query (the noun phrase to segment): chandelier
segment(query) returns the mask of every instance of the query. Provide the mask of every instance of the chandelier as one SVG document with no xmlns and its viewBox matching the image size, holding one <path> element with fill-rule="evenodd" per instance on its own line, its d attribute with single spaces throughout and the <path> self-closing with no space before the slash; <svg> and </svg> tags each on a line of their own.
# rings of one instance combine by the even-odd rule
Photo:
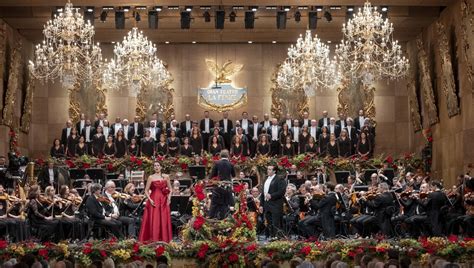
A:
<svg viewBox="0 0 474 268">
<path fill-rule="evenodd" d="M 114 59 L 104 65 L 103 78 L 103 85 L 110 89 L 118 90 L 123 86 L 131 88 L 135 94 L 142 89 L 146 87 L 159 88 L 172 79 L 171 76 L 162 61 L 156 57 L 156 46 L 150 41 L 135 26 L 124 38 L 122 42 L 116 44 L 114 48 Z"/>
<path fill-rule="evenodd" d="M 43 30 L 44 38 L 43 42 L 35 47 L 35 56 L 34 61 L 29 61 L 29 67 L 31 74 L 42 82 L 53 81 L 59 78 L 64 87 L 70 87 L 75 83 L 79 81 L 91 81 L 98 72 L 102 58 L 101 51 L 99 44 L 93 45 L 94 28 L 89 21 L 85 22 L 78 8 L 74 8 L 72 3 L 68 2 L 65 7 L 59 14 L 55 14 L 54 19 L 48 21 Z"/>
<path fill-rule="evenodd" d="M 358 13 L 343 26 L 343 39 L 340 44 L 336 47 L 336 53 L 340 69 L 351 75 L 353 79 L 362 79 L 362 83 L 369 84 L 384 77 L 392 80 L 403 77 L 407 74 L 409 66 L 409 60 L 402 55 L 401 47 L 397 40 L 393 40 L 393 24 L 383 18 L 382 14 L 377 11 L 377 7 L 372 7 L 370 3 L 366 1 L 363 10 L 359 9 Z"/>
<path fill-rule="evenodd" d="M 292 45 L 288 50 L 288 56 L 281 66 L 277 76 L 277 83 L 282 89 L 291 90 L 303 89 L 307 95 L 313 95 L 317 89 L 330 88 L 339 82 L 339 75 L 335 61 L 330 59 L 330 50 L 328 46 L 322 42 L 316 35 L 312 38 L 310 30 L 307 30 L 305 36 L 300 35 L 295 45 Z"/>
</svg>

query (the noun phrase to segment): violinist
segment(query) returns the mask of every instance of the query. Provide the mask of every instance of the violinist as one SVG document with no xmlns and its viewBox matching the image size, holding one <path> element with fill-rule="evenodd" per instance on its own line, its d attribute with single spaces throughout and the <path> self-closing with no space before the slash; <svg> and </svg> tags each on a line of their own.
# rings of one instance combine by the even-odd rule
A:
<svg viewBox="0 0 474 268">
<path fill-rule="evenodd" d="M 444 192 L 441 191 L 442 187 L 441 183 L 435 181 L 431 181 L 430 186 L 431 192 L 428 194 L 426 199 L 422 201 L 422 202 L 426 209 L 428 220 L 430 223 L 429 227 L 431 228 L 431 235 L 436 236 L 442 236 L 441 212 L 441 208 L 443 208 L 447 203 L 447 198 Z"/>
<path fill-rule="evenodd" d="M 59 237 L 56 231 L 59 225 L 59 221 L 55 220 L 53 216 L 47 216 L 45 213 L 47 204 L 42 204 L 47 201 L 40 197 L 40 186 L 36 185 L 31 186 L 29 191 L 28 196 L 29 201 L 27 207 L 27 211 L 28 217 L 30 221 L 31 226 L 37 230 L 36 234 L 41 241 L 58 241 Z M 42 201 L 44 202 L 40 202 L 40 198 Z"/>
<path fill-rule="evenodd" d="M 308 238 L 312 237 L 316 237 L 316 226 L 321 226 L 321 215 L 318 213 L 319 209 L 319 203 L 325 195 L 324 190 L 325 186 L 323 184 L 319 184 L 315 186 L 311 186 L 310 191 L 305 199 L 304 203 L 309 205 L 309 210 L 306 214 L 305 218 L 298 222 L 298 227 L 300 232 L 302 236 Z"/>
<path fill-rule="evenodd" d="M 25 212 L 27 199 L 23 200 L 15 196 L 13 189 L 10 189 L 10 193 L 6 195 L 5 192 L 2 196 L 8 196 L 7 203 L 7 212 L 8 220 L 5 220 L 9 223 L 8 229 L 9 233 L 8 233 L 15 242 L 21 241 L 25 239 L 26 233 Z M 0 184 L 0 190 L 4 190 L 3 186 Z"/>
<path fill-rule="evenodd" d="M 365 200 L 368 206 L 374 209 L 376 221 L 375 222 L 379 229 L 381 231 L 387 236 L 391 236 L 392 234 L 390 223 L 390 218 L 392 217 L 388 216 L 387 208 L 395 206 L 395 200 L 393 199 L 393 195 L 389 192 L 389 188 L 388 184 L 383 182 L 378 185 L 378 189 L 376 197 L 371 200 Z"/>
<path fill-rule="evenodd" d="M 419 195 L 413 193 L 407 197 L 413 202 L 409 209 L 403 205 L 409 202 L 404 200 L 407 198 L 402 195 L 400 200 L 404 208 L 405 213 L 406 217 L 405 222 L 407 226 L 407 230 L 409 234 L 413 237 L 419 236 L 421 231 L 422 231 L 420 227 L 424 225 L 427 219 L 426 212 L 424 206 L 420 200 Z M 425 183 L 420 186 L 420 194 L 426 194 L 428 191 L 428 184 Z"/>
<path fill-rule="evenodd" d="M 120 204 L 120 214 L 132 217 L 135 217 L 144 198 L 144 196 L 135 194 L 136 189 L 133 183 L 128 183 L 125 187 L 123 192 L 123 196 L 127 196 L 127 198 L 124 198 Z"/>
<path fill-rule="evenodd" d="M 360 206 L 360 210 L 361 214 L 352 218 L 350 221 L 351 225 L 353 226 L 355 230 L 360 236 L 365 237 L 370 234 L 370 226 L 375 223 L 376 219 L 374 216 L 374 209 L 367 204 L 366 199 L 371 196 L 375 196 L 375 187 L 369 186 L 368 192 L 360 192 L 360 196 L 356 202 Z"/>
<path fill-rule="evenodd" d="M 462 224 L 461 226 L 463 227 L 465 237 L 474 237 L 474 192 L 468 192 L 463 196 L 465 209 L 466 209 L 466 214 L 460 217 Z"/>
<path fill-rule="evenodd" d="M 75 217 L 75 213 L 78 209 L 81 202 L 75 195 L 71 193 L 69 187 L 63 184 L 60 189 L 59 194 L 58 209 L 58 213 L 61 217 L 60 220 L 60 224 L 62 225 L 65 237 L 66 238 L 80 239 L 83 232 L 81 223 L 79 219 Z"/>
<path fill-rule="evenodd" d="M 260 212 L 260 192 L 258 188 L 257 187 L 253 187 L 250 191 L 250 195 L 247 196 L 247 198 L 248 210 L 253 220 L 257 227 L 257 233 L 263 229 L 263 216 Z"/>
<path fill-rule="evenodd" d="M 117 220 L 121 222 L 123 226 L 127 226 L 127 237 L 137 237 L 136 232 L 136 220 L 133 218 L 125 215 L 121 215 L 119 207 L 124 198 L 119 198 L 123 195 L 119 195 L 118 201 L 114 198 L 114 194 L 116 194 L 116 188 L 115 184 L 112 180 L 108 180 L 105 185 L 105 196 L 110 200 L 110 204 L 107 206 L 105 206 L 106 212 L 108 212 L 112 218 Z"/>
<path fill-rule="evenodd" d="M 91 195 L 87 198 L 86 203 L 87 210 L 89 214 L 89 219 L 94 223 L 92 224 L 97 224 L 103 226 L 112 233 L 115 237 L 119 238 L 123 237 L 122 236 L 121 228 L 122 226 L 121 222 L 113 218 L 112 218 L 110 214 L 106 212 L 103 206 L 99 200 L 105 200 L 105 198 L 100 195 L 101 189 L 102 191 L 102 187 L 99 183 L 95 183 L 91 185 Z"/>
<path fill-rule="evenodd" d="M 285 225 L 286 230 L 292 230 L 298 221 L 299 213 L 299 207 L 300 203 L 299 198 L 296 194 L 297 190 L 296 186 L 291 183 L 287 185 L 285 197 L 286 199 L 286 206 L 284 205 L 284 214 L 283 218 Z M 286 208 L 287 211 L 285 211 Z"/>
<path fill-rule="evenodd" d="M 3 185 L 0 185 L 0 233 L 3 235 L 0 237 L 6 237 L 9 235 L 11 227 L 12 227 L 8 218 L 9 203 L 8 199 L 8 195 L 4 192 L 4 188 Z"/>
</svg>

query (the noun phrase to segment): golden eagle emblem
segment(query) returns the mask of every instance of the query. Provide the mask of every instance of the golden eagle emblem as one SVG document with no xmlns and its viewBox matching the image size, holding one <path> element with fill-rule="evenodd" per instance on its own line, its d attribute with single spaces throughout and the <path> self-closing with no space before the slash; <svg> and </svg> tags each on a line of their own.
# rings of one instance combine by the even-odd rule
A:
<svg viewBox="0 0 474 268">
<path fill-rule="evenodd" d="M 243 64 L 237 64 L 231 63 L 233 62 L 229 60 L 225 62 L 222 66 L 218 66 L 218 65 L 214 60 L 206 59 L 206 63 L 209 71 L 215 76 L 215 84 L 231 83 L 231 81 L 229 77 L 239 72 L 243 68 Z"/>
</svg>

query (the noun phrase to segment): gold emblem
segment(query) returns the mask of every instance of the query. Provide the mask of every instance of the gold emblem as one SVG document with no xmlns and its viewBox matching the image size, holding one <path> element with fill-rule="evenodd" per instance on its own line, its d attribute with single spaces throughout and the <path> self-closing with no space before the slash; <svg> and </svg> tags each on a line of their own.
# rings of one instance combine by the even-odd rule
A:
<svg viewBox="0 0 474 268">
<path fill-rule="evenodd" d="M 206 63 L 209 71 L 215 76 L 215 83 L 217 84 L 230 83 L 232 82 L 230 78 L 228 77 L 230 77 L 242 70 L 243 66 L 243 64 L 237 64 L 231 63 L 233 62 L 229 60 L 225 62 L 222 66 L 219 66 L 214 60 L 206 59 Z"/>
</svg>

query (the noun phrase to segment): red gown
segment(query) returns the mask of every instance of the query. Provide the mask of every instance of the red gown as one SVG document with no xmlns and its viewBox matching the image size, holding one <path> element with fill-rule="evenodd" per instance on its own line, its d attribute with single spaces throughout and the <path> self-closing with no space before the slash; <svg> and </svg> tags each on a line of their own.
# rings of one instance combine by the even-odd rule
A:
<svg viewBox="0 0 474 268">
<path fill-rule="evenodd" d="M 148 201 L 145 207 L 140 230 L 139 241 L 159 241 L 170 242 L 172 238 L 172 229 L 170 211 L 170 207 L 167 201 L 170 193 L 166 180 L 160 179 L 161 180 L 152 181 L 150 187 L 151 192 L 150 197 L 155 202 L 155 208 Z"/>
</svg>

